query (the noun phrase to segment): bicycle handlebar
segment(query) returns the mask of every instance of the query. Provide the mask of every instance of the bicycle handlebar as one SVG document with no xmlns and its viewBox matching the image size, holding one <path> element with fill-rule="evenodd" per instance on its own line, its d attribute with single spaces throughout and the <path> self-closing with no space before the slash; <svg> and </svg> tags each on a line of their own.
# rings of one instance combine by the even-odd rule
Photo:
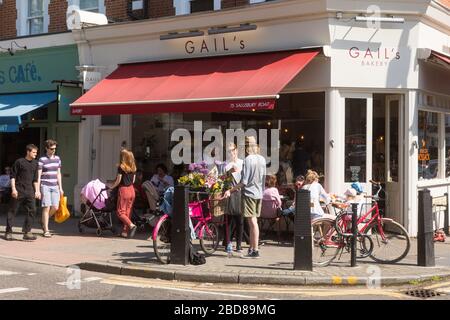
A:
<svg viewBox="0 0 450 320">
<path fill-rule="evenodd" d="M 381 184 L 381 182 L 375 181 L 371 179 L 370 178 L 369 182 L 375 185 L 380 186 Z"/>
</svg>

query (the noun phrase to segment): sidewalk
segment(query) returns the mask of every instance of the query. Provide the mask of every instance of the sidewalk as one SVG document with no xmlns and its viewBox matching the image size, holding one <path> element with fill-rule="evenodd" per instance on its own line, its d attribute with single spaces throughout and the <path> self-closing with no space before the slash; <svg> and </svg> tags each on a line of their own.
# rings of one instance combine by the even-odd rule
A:
<svg viewBox="0 0 450 320">
<path fill-rule="evenodd" d="M 32 229 L 39 238 L 33 242 L 22 241 L 21 227 L 23 219 L 18 216 L 14 230 L 15 241 L 8 242 L 3 239 L 6 218 L 3 213 L 0 217 L 0 257 L 24 260 L 60 266 L 79 265 L 82 269 L 106 273 L 171 280 L 252 284 L 305 285 L 365 285 L 375 277 L 381 279 L 381 285 L 403 284 L 440 278 L 450 277 L 450 241 L 435 244 L 436 267 L 416 267 L 417 256 L 416 239 L 412 239 L 412 246 L 408 256 L 399 263 L 392 265 L 382 265 L 373 263 L 371 259 L 358 260 L 357 267 L 350 267 L 350 254 L 343 254 L 341 260 L 327 267 L 317 267 L 312 271 L 293 271 L 293 244 L 266 244 L 260 248 L 261 259 L 242 259 L 236 255 L 229 259 L 221 247 L 213 256 L 209 256 L 205 265 L 198 266 L 162 265 L 155 258 L 151 241 L 145 240 L 150 234 L 138 232 L 135 239 L 127 239 L 115 237 L 107 230 L 102 238 L 95 235 L 95 229 L 87 229 L 83 235 L 79 233 L 77 227 L 78 219 L 71 219 L 62 224 L 51 223 L 50 228 L 55 235 L 51 238 L 42 238 L 42 230 Z"/>
</svg>

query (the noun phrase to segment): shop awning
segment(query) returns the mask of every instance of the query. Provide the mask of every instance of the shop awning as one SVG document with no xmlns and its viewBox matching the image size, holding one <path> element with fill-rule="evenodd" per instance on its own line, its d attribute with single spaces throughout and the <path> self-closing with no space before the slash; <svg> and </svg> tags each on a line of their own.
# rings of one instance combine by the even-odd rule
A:
<svg viewBox="0 0 450 320">
<path fill-rule="evenodd" d="M 430 58 L 438 62 L 439 63 L 443 64 L 447 67 L 450 67 L 450 56 L 448 56 L 444 54 L 434 51 L 431 51 L 431 53 Z"/>
<path fill-rule="evenodd" d="M 19 126 L 21 123 L 21 116 L 56 100 L 57 96 L 56 92 L 41 92 L 39 93 L 32 93 L 14 94 L 0 95 L 0 132 L 15 132 L 19 131 Z"/>
<path fill-rule="evenodd" d="M 143 113 L 200 112 L 215 112 L 222 111 L 262 109 L 273 109 L 279 92 L 319 53 L 319 49 L 303 50 L 238 55 L 152 62 L 121 65 L 112 73 L 71 105 L 71 113 L 85 115 L 134 114 Z"/>
</svg>

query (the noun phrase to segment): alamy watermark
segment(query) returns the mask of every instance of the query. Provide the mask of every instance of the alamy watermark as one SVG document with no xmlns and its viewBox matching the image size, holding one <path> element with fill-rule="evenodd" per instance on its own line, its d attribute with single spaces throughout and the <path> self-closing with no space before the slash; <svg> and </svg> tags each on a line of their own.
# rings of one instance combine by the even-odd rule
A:
<svg viewBox="0 0 450 320">
<path fill-rule="evenodd" d="M 177 129 L 172 132 L 171 137 L 171 142 L 179 142 L 171 149 L 171 159 L 174 165 L 185 164 L 189 164 L 193 162 L 210 161 L 218 161 L 222 162 L 230 160 L 230 154 L 224 154 L 224 149 L 231 143 L 235 143 L 238 149 L 238 157 L 242 159 L 245 155 L 245 137 L 254 136 L 257 140 L 260 150 L 260 154 L 264 156 L 268 165 L 267 170 L 267 174 L 274 174 L 278 171 L 279 165 L 279 153 L 280 143 L 279 141 L 280 129 L 248 129 L 244 131 L 243 129 L 225 129 L 225 138 L 222 130 L 215 128 L 211 128 L 204 131 L 202 121 L 194 121 L 194 134 L 193 138 L 190 131 L 184 128 Z M 207 146 L 203 148 L 204 142 L 210 142 Z"/>
</svg>

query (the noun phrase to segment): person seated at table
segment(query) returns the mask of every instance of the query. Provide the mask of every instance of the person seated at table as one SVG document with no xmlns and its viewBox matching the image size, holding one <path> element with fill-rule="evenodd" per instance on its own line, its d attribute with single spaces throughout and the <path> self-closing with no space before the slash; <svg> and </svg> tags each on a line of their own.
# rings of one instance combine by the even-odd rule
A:
<svg viewBox="0 0 450 320">
<path fill-rule="evenodd" d="M 326 193 L 319 181 L 319 177 L 318 173 L 312 170 L 308 170 L 308 172 L 305 178 L 305 182 L 302 189 L 311 191 L 310 192 L 311 221 L 324 216 L 325 214 L 323 210 L 321 205 L 320 200 L 324 200 L 325 204 L 330 203 L 331 199 L 327 192 Z"/>
<path fill-rule="evenodd" d="M 294 186 L 295 188 L 293 200 L 291 204 L 288 208 L 282 210 L 282 215 L 290 216 L 295 214 L 295 206 L 296 198 L 295 200 L 296 191 L 301 189 L 305 181 L 305 177 L 302 175 L 300 175 L 296 177 L 296 180 Z"/>
<path fill-rule="evenodd" d="M 278 190 L 276 187 L 277 183 L 277 179 L 275 175 L 268 175 L 267 177 L 266 175 L 266 180 L 265 185 L 266 187 L 263 194 L 263 201 L 274 201 L 275 207 L 281 209 L 282 201 Z"/>
<path fill-rule="evenodd" d="M 168 172 L 167 167 L 163 164 L 161 163 L 157 165 L 156 170 L 156 174 L 154 174 L 150 181 L 156 188 L 160 195 L 163 195 L 165 190 L 169 187 L 173 187 L 174 185 L 174 181 L 172 177 L 167 174 Z"/>
</svg>

